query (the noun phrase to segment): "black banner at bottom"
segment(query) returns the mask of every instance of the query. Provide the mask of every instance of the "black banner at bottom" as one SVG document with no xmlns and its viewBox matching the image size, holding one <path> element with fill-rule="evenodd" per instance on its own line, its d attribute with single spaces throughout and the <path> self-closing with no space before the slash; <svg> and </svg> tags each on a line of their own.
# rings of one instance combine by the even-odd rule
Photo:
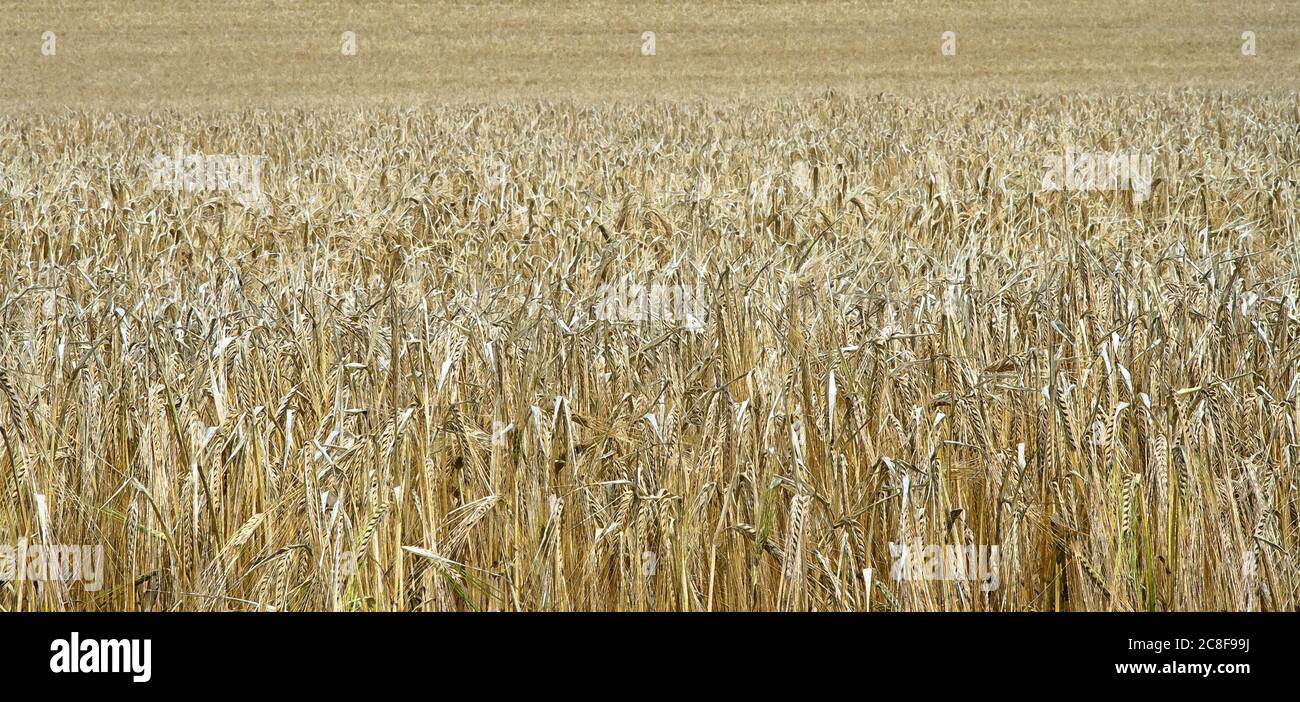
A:
<svg viewBox="0 0 1300 702">
<path fill-rule="evenodd" d="M 605 682 L 651 686 L 707 678 L 738 688 L 767 686 L 769 675 L 802 678 L 800 685 L 840 686 L 844 675 L 859 679 L 864 691 L 888 680 L 922 684 L 927 691 L 972 691 L 972 683 L 988 694 L 1021 683 L 1139 685 L 1286 685 L 1297 664 L 1294 635 L 1299 618 L 1292 614 L 549 614 L 93 614 L 49 613 L 45 614 L 0 614 L 0 670 L 8 683 L 28 683 L 41 690 L 82 687 L 216 692 L 274 688 L 337 693 L 349 688 L 421 683 L 560 684 L 566 675 L 580 678 L 583 685 Z"/>
</svg>

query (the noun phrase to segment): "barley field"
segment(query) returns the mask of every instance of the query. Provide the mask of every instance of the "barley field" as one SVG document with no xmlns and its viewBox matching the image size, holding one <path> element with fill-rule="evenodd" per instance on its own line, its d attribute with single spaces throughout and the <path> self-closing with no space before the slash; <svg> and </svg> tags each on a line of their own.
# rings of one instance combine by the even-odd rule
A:
<svg viewBox="0 0 1300 702">
<path fill-rule="evenodd" d="M 205 48 L 199 9 L 125 2 L 119 44 L 82 8 L 7 6 L 3 53 L 11 68 L 0 115 L 0 544 L 102 546 L 97 586 L 0 569 L 0 610 L 435 611 L 1018 611 L 1295 610 L 1300 607 L 1300 224 L 1298 214 L 1300 24 L 1279 5 L 1207 6 L 1169 24 L 1102 3 L 1150 42 L 1099 67 L 1081 50 L 1107 23 L 1041 3 L 959 37 L 953 72 L 938 63 L 944 12 L 974 26 L 979 8 L 929 1 L 906 5 L 758 3 L 736 20 L 721 3 L 693 13 L 684 5 L 438 6 L 277 5 L 266 15 L 238 2 L 216 11 L 240 31 Z M 917 577 L 898 557 L 911 544 L 979 553 L 964 577 Z M 256 34 L 276 21 L 318 49 L 261 71 L 242 62 L 274 53 Z M 1080 154 L 1138 155 L 1095 188 L 1051 167 Z M 855 62 L 849 30 L 876 12 L 888 52 Z M 1260 20 L 1260 64 L 1242 62 L 1239 21 Z M 351 20 L 361 45 L 349 67 L 328 56 Z M 425 16 L 455 34 L 401 34 L 396 26 Z M 563 30 L 604 37 L 566 56 Z M 198 53 L 158 50 L 178 26 Z M 59 33 L 57 54 L 39 53 L 45 25 Z M 799 18 L 830 33 L 824 44 L 794 28 Z M 752 58 L 727 73 L 729 46 Z M 1024 44 L 1051 25 L 1060 41 Z M 657 21 L 656 53 L 639 52 Z M 713 45 L 703 27 L 732 29 Z"/>
</svg>

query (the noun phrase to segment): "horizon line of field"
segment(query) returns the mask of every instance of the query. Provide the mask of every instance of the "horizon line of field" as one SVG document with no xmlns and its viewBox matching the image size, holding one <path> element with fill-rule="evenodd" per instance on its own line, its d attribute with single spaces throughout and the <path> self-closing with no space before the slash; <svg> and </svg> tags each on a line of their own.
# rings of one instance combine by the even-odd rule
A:
<svg viewBox="0 0 1300 702">
<path fill-rule="evenodd" d="M 975 54 L 976 58 L 989 57 L 1020 60 L 1028 56 L 1057 59 L 1070 59 L 1075 57 L 1068 54 L 1057 54 L 1036 50 L 1034 46 L 1007 40 L 1017 35 L 1011 34 L 975 45 L 985 47 L 999 47 L 999 54 Z M 670 45 L 683 47 L 686 51 L 680 55 L 687 58 L 727 60 L 737 54 L 743 54 L 747 48 L 750 53 L 766 53 L 765 47 L 757 43 L 753 44 L 737 43 L 731 46 L 737 51 L 728 51 L 726 47 L 708 45 L 699 40 Z M 545 40 L 562 38 L 559 34 L 518 36 L 519 41 L 510 45 L 523 60 L 542 56 L 554 59 L 560 57 Z M 1254 29 L 1243 26 L 1233 30 L 1218 30 L 1226 35 L 1231 33 L 1231 42 L 1224 38 L 1227 47 L 1240 41 L 1236 55 L 1240 58 L 1259 58 L 1258 32 Z M 637 32 L 629 32 L 636 37 L 627 46 L 632 55 L 644 58 L 657 57 L 660 40 L 660 31 L 647 29 Z M 352 29 L 333 30 L 338 33 L 338 39 L 334 44 L 338 50 L 336 55 L 351 59 L 368 52 L 362 52 L 362 34 Z M 57 58 L 59 45 L 68 36 L 65 30 L 44 29 L 39 38 L 39 53 L 43 59 Z M 958 57 L 958 30 L 948 28 L 932 33 L 938 37 L 938 55 L 946 60 Z M 237 51 L 250 48 L 260 52 L 282 43 L 284 37 L 295 35 L 278 32 L 273 37 L 268 33 L 267 37 L 270 41 L 257 43 L 250 46 L 235 44 L 208 45 L 209 49 L 227 49 Z M 123 36 L 119 33 L 113 33 L 105 43 L 110 48 L 136 48 L 145 53 L 157 49 L 167 56 L 167 50 L 175 48 L 175 40 L 167 46 L 153 46 L 137 40 L 124 47 L 119 41 Z M 582 47 L 601 49 L 613 46 L 609 40 L 602 42 L 589 42 L 575 46 L 571 56 L 579 58 L 586 56 L 594 60 L 606 60 L 611 56 L 603 51 L 581 51 Z M 1155 36 L 1163 37 L 1164 41 L 1156 45 L 1146 40 L 1134 48 L 1161 48 L 1176 47 L 1185 49 L 1188 38 L 1169 33 L 1153 32 Z M 1098 39 L 1095 33 L 1088 35 L 1088 42 L 1097 53 L 1113 54 L 1117 48 L 1112 38 L 1126 35 L 1123 31 Z M 919 45 L 921 35 L 914 31 L 890 36 L 903 41 L 888 46 L 895 49 L 912 45 Z M 404 50 L 403 44 L 378 44 L 381 48 L 377 52 L 384 60 L 390 60 L 392 52 Z M 286 47 L 285 57 L 303 58 L 302 45 Z M 476 58 L 489 61 L 503 56 L 489 53 L 479 53 Z M 862 45 L 870 46 L 871 41 L 879 42 L 880 37 L 862 35 Z M 407 32 L 406 38 L 417 38 L 427 35 L 419 32 Z M 1048 46 L 1073 47 L 1067 42 L 1049 42 Z M 833 50 L 843 50 L 859 44 L 834 45 Z M 214 27 L 211 33 L 198 33 L 198 37 L 212 37 L 218 29 Z M 180 31 L 191 44 L 197 36 Z M 378 35 L 384 37 L 397 37 L 397 32 L 386 32 Z M 1020 48 L 1020 52 L 1006 54 L 1007 47 Z M 1118 64 L 1104 64 L 1104 68 L 1125 68 Z M 1091 65 L 1086 62 L 1073 61 L 1070 65 Z M 882 58 L 894 56 L 883 52 L 875 55 Z M 962 29 L 960 33 L 970 36 L 972 30 Z M 437 56 L 419 56 L 424 59 L 437 59 Z M 976 37 L 987 37 L 988 33 L 976 33 Z M 198 52 L 191 48 L 184 53 L 194 54 Z M 1057 39 L 1073 37 L 1062 33 Z M 445 58 L 456 58 L 457 54 L 448 54 Z M 530 48 L 537 49 L 532 53 L 526 52 Z M 324 32 L 314 35 L 324 37 Z M 1194 36 L 1204 39 L 1203 34 Z M 524 40 L 534 39 L 531 44 Z M 440 49 L 447 44 L 438 44 Z M 963 45 L 969 40 L 962 39 Z M 367 38 L 364 43 L 372 42 Z"/>
</svg>

